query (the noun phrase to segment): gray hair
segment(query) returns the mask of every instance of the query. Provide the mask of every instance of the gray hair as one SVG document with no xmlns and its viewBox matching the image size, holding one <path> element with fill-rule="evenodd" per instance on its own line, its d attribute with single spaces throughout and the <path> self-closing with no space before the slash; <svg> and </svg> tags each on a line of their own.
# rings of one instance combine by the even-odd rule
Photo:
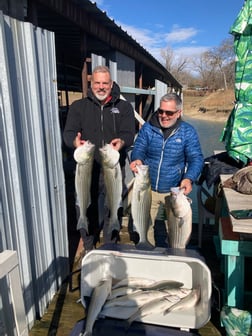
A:
<svg viewBox="0 0 252 336">
<path fill-rule="evenodd" d="M 161 97 L 160 102 L 162 102 L 175 101 L 177 110 L 181 110 L 182 108 L 182 101 L 180 97 L 181 96 L 179 96 L 175 93 L 168 93 Z"/>
<path fill-rule="evenodd" d="M 99 72 L 105 73 L 109 73 L 110 75 L 110 71 L 108 67 L 107 66 L 99 65 L 97 66 L 93 69 L 92 74 L 97 73 L 101 73 Z"/>
</svg>

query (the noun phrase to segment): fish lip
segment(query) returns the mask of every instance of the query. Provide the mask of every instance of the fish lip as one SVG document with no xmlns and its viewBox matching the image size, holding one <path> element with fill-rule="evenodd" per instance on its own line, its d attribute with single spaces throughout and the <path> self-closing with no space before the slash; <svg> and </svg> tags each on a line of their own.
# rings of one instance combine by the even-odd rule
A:
<svg viewBox="0 0 252 336">
<path fill-rule="evenodd" d="M 101 148 L 99 148 L 99 151 L 101 155 L 103 163 L 104 166 L 109 168 L 112 169 L 119 163 L 120 155 L 119 151 L 115 150 L 110 144 L 106 144 Z M 111 154 L 112 152 L 112 155 L 108 155 Z"/>
</svg>

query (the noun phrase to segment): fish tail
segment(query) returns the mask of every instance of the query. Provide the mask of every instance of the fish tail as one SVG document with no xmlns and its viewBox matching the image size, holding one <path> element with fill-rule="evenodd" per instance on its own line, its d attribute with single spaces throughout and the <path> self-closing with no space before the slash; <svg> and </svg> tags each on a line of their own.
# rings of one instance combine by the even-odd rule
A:
<svg viewBox="0 0 252 336">
<path fill-rule="evenodd" d="M 122 321 L 124 326 L 125 331 L 127 332 L 130 328 L 132 323 L 133 323 L 134 319 L 129 318 L 129 319 Z"/>
<path fill-rule="evenodd" d="M 92 336 L 92 332 L 90 331 L 85 331 L 83 334 L 82 332 L 78 335 L 81 336 Z"/>
<path fill-rule="evenodd" d="M 85 230 L 88 235 L 89 233 L 88 228 L 88 224 L 87 220 L 85 220 L 83 216 L 80 216 L 78 220 L 77 226 L 77 230 L 82 229 L 84 229 Z"/>
</svg>

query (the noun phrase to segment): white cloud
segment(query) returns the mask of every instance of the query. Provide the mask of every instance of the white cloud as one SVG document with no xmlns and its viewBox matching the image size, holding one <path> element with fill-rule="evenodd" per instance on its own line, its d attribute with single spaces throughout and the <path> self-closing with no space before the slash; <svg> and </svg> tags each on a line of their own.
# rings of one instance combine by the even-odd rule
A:
<svg viewBox="0 0 252 336">
<path fill-rule="evenodd" d="M 187 46 L 189 47 L 185 47 L 175 48 L 173 49 L 175 53 L 179 55 L 180 54 L 185 55 L 183 56 L 193 57 L 197 56 L 203 53 L 209 49 L 209 47 L 205 46 Z"/>
<path fill-rule="evenodd" d="M 134 26 L 126 25 L 122 23 L 118 22 L 115 23 L 118 25 L 130 36 L 139 44 L 143 47 L 148 50 L 153 47 L 158 46 L 162 47 L 163 42 L 163 36 L 150 30 L 138 28 Z"/>
<path fill-rule="evenodd" d="M 145 49 L 156 59 L 163 64 L 164 60 L 161 56 L 161 50 L 168 47 L 173 49 L 175 58 L 186 57 L 197 57 L 208 49 L 208 47 L 201 46 L 197 46 L 197 42 L 195 38 L 199 31 L 193 27 L 185 28 L 180 27 L 177 25 L 173 25 L 171 32 L 167 33 L 163 32 L 166 27 L 155 25 L 155 30 L 145 29 L 130 25 L 125 24 L 119 21 L 114 22 L 124 31 L 130 36 L 140 45 Z M 182 45 L 184 46 L 177 47 L 178 44 Z M 100 4 L 104 0 L 99 0 Z"/>
<path fill-rule="evenodd" d="M 120 27 L 138 43 L 144 48 L 155 58 L 160 62 L 164 62 L 161 56 L 161 50 L 169 46 L 174 50 L 174 55 L 187 57 L 194 57 L 206 51 L 209 48 L 205 46 L 198 46 L 194 45 L 197 43 L 195 40 L 187 41 L 187 46 L 177 48 L 171 45 L 173 41 L 178 42 L 185 42 L 198 33 L 197 29 L 191 28 L 178 28 L 178 26 L 173 26 L 173 32 L 166 34 L 158 32 L 154 32 L 150 30 L 138 28 L 134 26 L 126 25 L 120 22 L 116 22 Z"/>
<path fill-rule="evenodd" d="M 178 25 L 173 25 L 172 30 L 171 32 L 166 34 L 166 38 L 165 39 L 167 43 L 178 43 L 186 41 L 194 37 L 198 34 L 198 30 L 192 27 L 186 28 L 179 27 Z"/>
</svg>

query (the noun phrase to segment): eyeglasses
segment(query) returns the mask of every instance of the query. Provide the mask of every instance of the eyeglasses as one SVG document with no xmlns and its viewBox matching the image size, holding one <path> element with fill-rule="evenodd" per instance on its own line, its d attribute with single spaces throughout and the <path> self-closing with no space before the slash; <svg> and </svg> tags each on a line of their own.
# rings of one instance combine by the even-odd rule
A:
<svg viewBox="0 0 252 336">
<path fill-rule="evenodd" d="M 158 114 L 162 115 L 164 112 L 166 115 L 167 116 L 172 116 L 180 110 L 173 111 L 165 110 L 163 110 L 159 108 L 158 110 Z"/>
</svg>

